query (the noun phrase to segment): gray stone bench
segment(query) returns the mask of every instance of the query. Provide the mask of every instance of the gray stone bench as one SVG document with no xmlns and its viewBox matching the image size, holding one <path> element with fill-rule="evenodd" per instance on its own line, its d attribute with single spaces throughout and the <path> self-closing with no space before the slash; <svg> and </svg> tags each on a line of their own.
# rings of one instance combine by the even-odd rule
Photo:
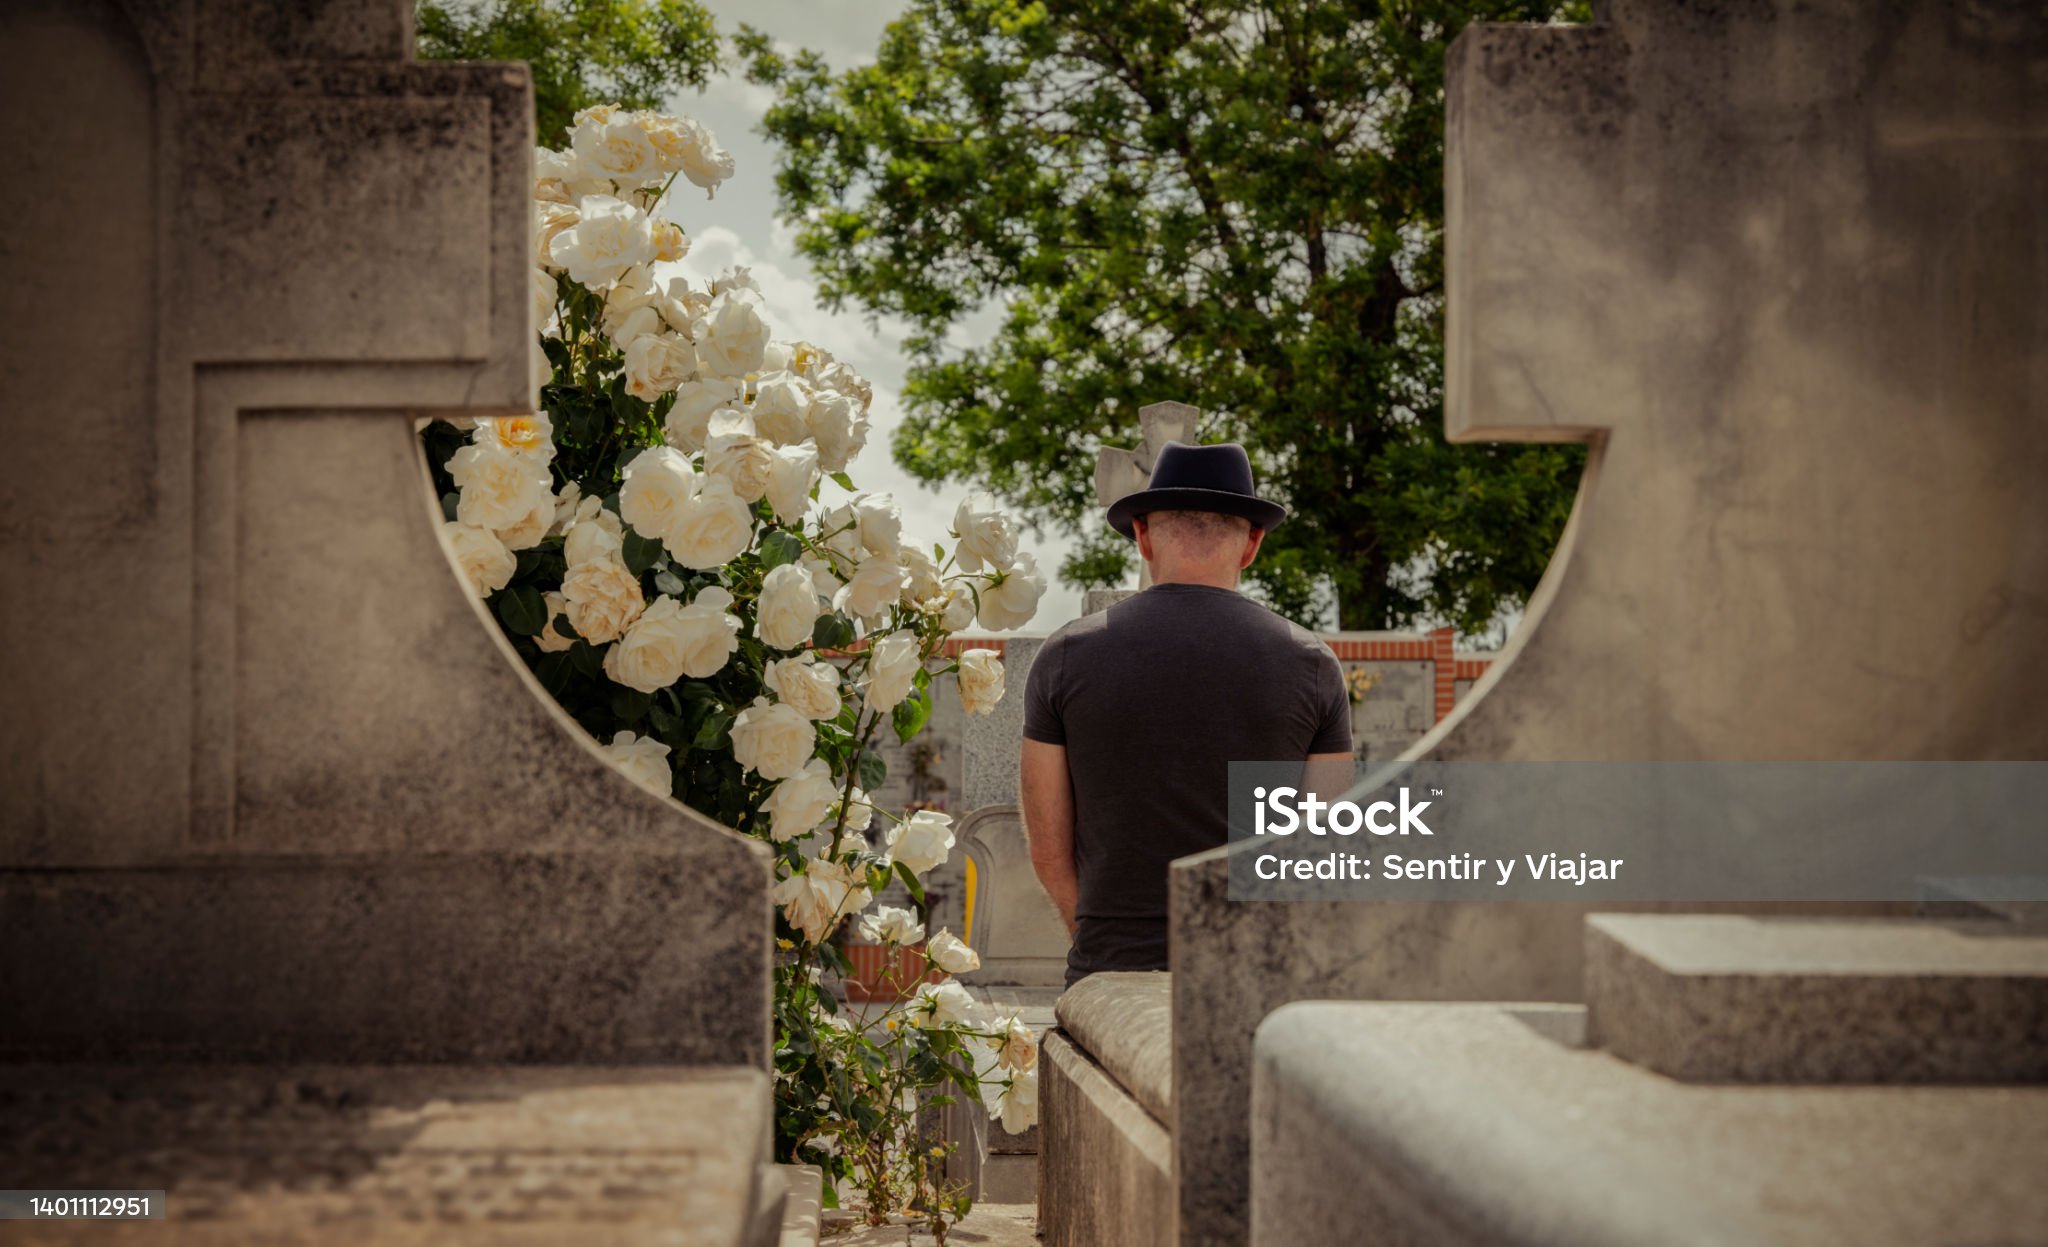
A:
<svg viewBox="0 0 2048 1247">
<path fill-rule="evenodd" d="M 1056 1007 L 1057 1029 L 1047 1040 L 1041 1056 L 1041 1132 L 1040 1230 L 1049 1247 L 1083 1247 L 1101 1242 L 1103 1225 L 1119 1226 L 1119 1243 L 1165 1246 L 1174 1242 L 1173 1158 L 1172 1003 L 1170 976 L 1161 973 L 1093 974 L 1060 997 Z"/>
<path fill-rule="evenodd" d="M 2003 925 L 1632 915 L 1590 922 L 1586 1005 L 1298 1003 L 1277 1010 L 1261 1027 L 1256 1041 L 1251 1242 L 1259 1247 L 1315 1242 L 1548 1245 L 2021 1243 L 2048 1240 L 2048 1190 L 2038 1179 L 2048 1148 L 2048 1090 L 2039 1061 L 2047 1048 L 2048 937 Z"/>
<path fill-rule="evenodd" d="M 816 1240 L 816 1197 L 801 1191 L 805 1172 L 768 1165 L 768 1075 L 756 1069 L 542 1066 L 0 1065 L 0 1166 L 16 1189 L 164 1189 L 166 1220 L 138 1225 L 64 1221 L 10 1226 L 9 1243 L 65 1244 L 127 1241 L 222 1247 L 231 1244 L 535 1244 L 583 1241 L 687 1247 L 772 1247 L 783 1239 L 783 1200 L 802 1205 L 795 1241 Z"/>
</svg>

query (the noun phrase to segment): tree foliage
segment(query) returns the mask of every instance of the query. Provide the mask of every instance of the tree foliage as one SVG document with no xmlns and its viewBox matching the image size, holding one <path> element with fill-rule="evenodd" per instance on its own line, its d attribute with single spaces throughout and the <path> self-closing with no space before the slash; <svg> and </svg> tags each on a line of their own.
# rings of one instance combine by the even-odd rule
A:
<svg viewBox="0 0 2048 1247">
<path fill-rule="evenodd" d="M 1061 570 L 1070 584 L 1113 584 L 1129 570 L 1130 548 L 1101 522 L 1091 470 L 1100 445 L 1136 443 L 1138 407 L 1172 397 L 1205 410 L 1204 439 L 1245 441 L 1265 482 L 1296 514 L 1267 544 L 1251 578 L 1276 609 L 1310 622 L 1337 606 L 1342 627 L 1397 627 L 1431 616 L 1476 632 L 1527 597 L 1557 541 L 1583 458 L 1575 447 L 1447 444 L 1441 435 L 1444 49 L 1468 20 L 1550 20 L 1556 0 L 1348 0 L 914 0 L 885 33 L 875 63 L 835 72 L 815 53 L 785 54 L 751 28 L 737 38 L 750 78 L 778 91 L 764 128 L 780 145 L 780 205 L 832 300 L 910 324 L 909 416 L 893 442 L 897 461 L 920 479 L 981 481 L 1034 519 L 1080 533 L 1082 548 Z"/>
<path fill-rule="evenodd" d="M 419 56 L 429 59 L 524 61 L 530 64 L 537 105 L 537 134 L 548 142 L 568 128 L 575 112 L 598 102 L 613 102 L 629 109 L 660 108 L 669 94 L 685 86 L 701 87 L 720 66 L 720 42 L 710 12 L 692 0 L 421 0 L 417 15 Z"/>
</svg>

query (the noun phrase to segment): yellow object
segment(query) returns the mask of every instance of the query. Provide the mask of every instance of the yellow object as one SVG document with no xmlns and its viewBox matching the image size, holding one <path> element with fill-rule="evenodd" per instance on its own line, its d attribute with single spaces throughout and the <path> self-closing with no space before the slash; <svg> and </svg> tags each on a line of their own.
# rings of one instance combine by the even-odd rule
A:
<svg viewBox="0 0 2048 1247">
<path fill-rule="evenodd" d="M 962 941 L 972 947 L 974 944 L 974 924 L 975 902 L 977 890 L 977 874 L 974 861 L 971 856 L 964 859 L 964 885 L 965 893 Z"/>
</svg>

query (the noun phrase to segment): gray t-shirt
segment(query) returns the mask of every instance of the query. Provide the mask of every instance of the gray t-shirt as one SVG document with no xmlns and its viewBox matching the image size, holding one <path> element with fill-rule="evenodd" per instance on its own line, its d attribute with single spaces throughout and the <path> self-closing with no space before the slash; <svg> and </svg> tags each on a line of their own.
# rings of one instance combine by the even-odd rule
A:
<svg viewBox="0 0 2048 1247">
<path fill-rule="evenodd" d="M 1079 885 L 1076 939 L 1069 956 L 1068 983 L 1096 971 L 1167 969 L 1168 863 L 1226 843 L 1228 763 L 1351 752 L 1350 707 L 1340 665 L 1325 642 L 1231 589 L 1164 583 L 1057 630 L 1040 650 L 1027 676 L 1024 737 L 1066 747 L 1075 805 L 1075 851 Z"/>
</svg>

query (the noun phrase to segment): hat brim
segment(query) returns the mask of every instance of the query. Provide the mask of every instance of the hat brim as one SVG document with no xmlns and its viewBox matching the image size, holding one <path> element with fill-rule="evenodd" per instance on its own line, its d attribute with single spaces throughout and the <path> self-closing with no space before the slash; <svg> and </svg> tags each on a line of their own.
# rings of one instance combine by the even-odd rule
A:
<svg viewBox="0 0 2048 1247">
<path fill-rule="evenodd" d="M 1194 487 L 1168 487 L 1139 491 L 1119 499 L 1107 508 L 1107 519 L 1112 528 L 1127 538 L 1135 537 L 1133 521 L 1146 513 L 1164 510 L 1206 511 L 1244 517 L 1259 529 L 1270 532 L 1284 521 L 1288 513 L 1285 507 L 1265 499 L 1232 492 Z"/>
</svg>

